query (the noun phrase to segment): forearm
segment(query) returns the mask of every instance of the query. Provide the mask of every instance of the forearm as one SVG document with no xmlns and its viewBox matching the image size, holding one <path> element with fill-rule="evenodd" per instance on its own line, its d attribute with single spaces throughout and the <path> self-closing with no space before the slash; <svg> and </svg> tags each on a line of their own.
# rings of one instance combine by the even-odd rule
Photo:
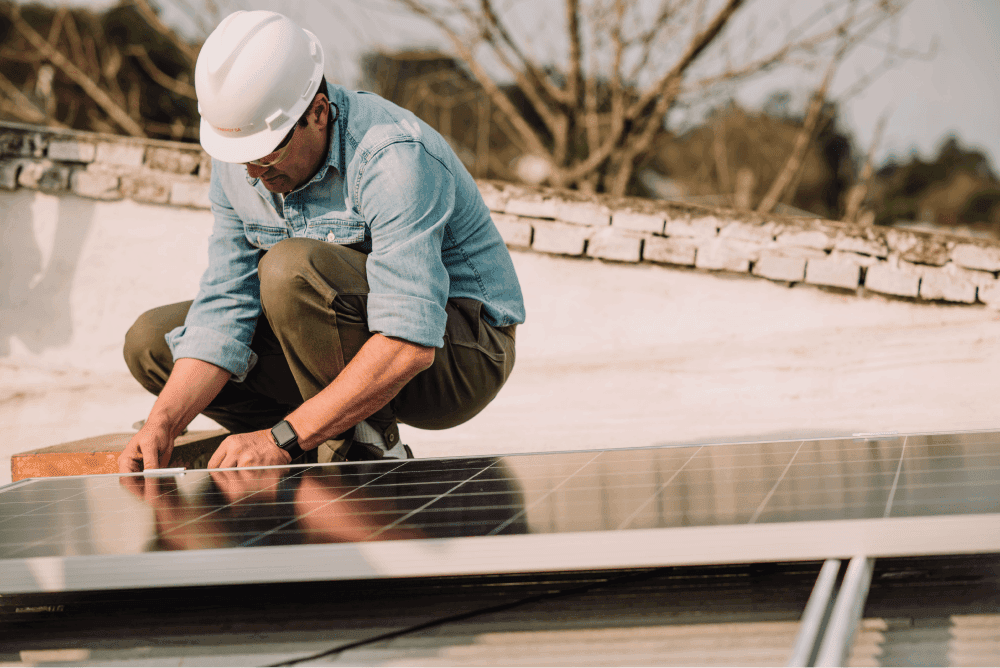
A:
<svg viewBox="0 0 1000 668">
<path fill-rule="evenodd" d="M 191 421 L 209 405 L 231 376 L 230 372 L 215 365 L 201 360 L 190 358 L 181 358 L 176 361 L 167 382 L 158 397 L 147 420 L 149 425 L 166 429 L 172 438 L 176 438 Z"/>
<path fill-rule="evenodd" d="M 323 442 L 336 436 L 375 412 L 391 400 L 410 379 L 433 363 L 435 349 L 375 334 L 363 347 L 333 382 L 290 414 L 287 419 L 299 437 L 300 446 L 305 450 L 314 449 Z"/>
</svg>

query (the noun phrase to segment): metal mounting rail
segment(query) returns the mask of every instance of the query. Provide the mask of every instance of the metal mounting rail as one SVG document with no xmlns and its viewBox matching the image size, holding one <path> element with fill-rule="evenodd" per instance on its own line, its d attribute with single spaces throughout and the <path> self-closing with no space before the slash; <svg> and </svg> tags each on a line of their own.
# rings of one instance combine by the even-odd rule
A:
<svg viewBox="0 0 1000 668">
<path fill-rule="evenodd" d="M 798 634 L 787 666 L 795 668 L 809 666 L 816 655 L 817 647 L 830 607 L 830 602 L 841 566 L 841 559 L 827 559 L 822 566 L 811 594 L 803 613 Z"/>
<path fill-rule="evenodd" d="M 872 579 L 874 560 L 864 555 L 860 555 L 852 558 L 848 566 L 843 583 L 838 593 L 814 666 L 842 666 L 846 664 L 853 638 L 861 618 Z"/>
</svg>

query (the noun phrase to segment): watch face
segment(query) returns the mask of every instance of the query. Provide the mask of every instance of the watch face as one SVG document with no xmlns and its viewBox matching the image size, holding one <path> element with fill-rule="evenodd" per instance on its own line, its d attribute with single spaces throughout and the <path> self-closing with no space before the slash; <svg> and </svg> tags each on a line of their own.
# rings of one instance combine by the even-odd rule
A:
<svg viewBox="0 0 1000 668">
<path fill-rule="evenodd" d="M 271 429 L 272 434 L 275 438 L 278 446 L 284 448 L 290 444 L 294 444 L 297 440 L 297 436 L 289 424 L 285 421 L 281 421 Z"/>
</svg>

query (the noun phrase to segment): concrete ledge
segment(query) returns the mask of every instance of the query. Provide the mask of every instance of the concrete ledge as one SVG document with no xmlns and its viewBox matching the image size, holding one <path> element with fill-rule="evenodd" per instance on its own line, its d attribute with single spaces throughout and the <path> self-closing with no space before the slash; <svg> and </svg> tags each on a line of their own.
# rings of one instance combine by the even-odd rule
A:
<svg viewBox="0 0 1000 668">
<path fill-rule="evenodd" d="M 117 459 L 135 432 L 108 434 L 16 454 L 11 457 L 11 473 L 13 482 L 27 478 L 68 476 L 73 475 L 118 473 Z M 177 438 L 169 467 L 205 468 L 209 458 L 229 432 L 224 430 L 190 432 Z"/>
</svg>

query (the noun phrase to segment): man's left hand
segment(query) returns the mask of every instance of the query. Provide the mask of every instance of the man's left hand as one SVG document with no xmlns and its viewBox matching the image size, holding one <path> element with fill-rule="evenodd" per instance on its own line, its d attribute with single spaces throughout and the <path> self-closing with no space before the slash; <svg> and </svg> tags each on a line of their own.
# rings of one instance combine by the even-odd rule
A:
<svg viewBox="0 0 1000 668">
<path fill-rule="evenodd" d="M 231 435 L 224 440 L 213 455 L 208 464 L 208 468 L 230 468 L 237 467 L 282 465 L 290 463 L 291 459 L 290 455 L 276 445 L 269 430 L 263 430 L 247 433 Z"/>
</svg>

